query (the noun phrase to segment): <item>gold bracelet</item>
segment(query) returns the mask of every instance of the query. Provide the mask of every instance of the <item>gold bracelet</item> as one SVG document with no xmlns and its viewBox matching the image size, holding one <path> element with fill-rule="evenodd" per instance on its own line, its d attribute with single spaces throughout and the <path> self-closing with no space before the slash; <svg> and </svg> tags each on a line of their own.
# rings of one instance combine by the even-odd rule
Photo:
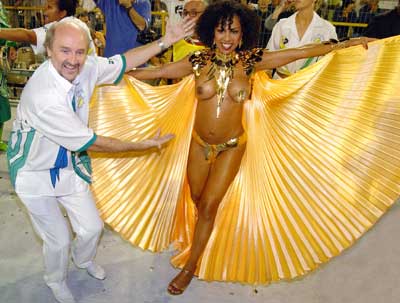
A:
<svg viewBox="0 0 400 303">
<path fill-rule="evenodd" d="M 338 49 L 346 48 L 346 46 L 345 41 L 342 41 L 338 43 L 337 46 Z"/>
<path fill-rule="evenodd" d="M 347 39 L 339 40 L 339 41 L 335 39 L 331 39 L 322 43 L 325 45 L 330 45 L 331 49 L 332 50 L 341 49 L 346 47 L 345 41 L 349 39 Z"/>
</svg>

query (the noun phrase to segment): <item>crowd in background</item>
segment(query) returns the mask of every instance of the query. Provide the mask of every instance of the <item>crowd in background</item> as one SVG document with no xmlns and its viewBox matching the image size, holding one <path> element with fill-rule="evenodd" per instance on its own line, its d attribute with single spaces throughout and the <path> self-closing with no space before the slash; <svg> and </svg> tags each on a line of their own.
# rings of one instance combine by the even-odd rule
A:
<svg viewBox="0 0 400 303">
<path fill-rule="evenodd" d="M 74 16 L 86 23 L 90 31 L 97 55 L 108 57 L 116 53 L 122 53 L 129 49 L 158 39 L 165 31 L 167 17 L 173 23 L 188 15 L 193 18 L 199 17 L 204 8 L 184 12 L 184 6 L 189 0 L 117 0 L 113 1 L 95 0 L 75 0 L 78 6 Z M 338 40 L 339 39 L 364 35 L 378 38 L 382 38 L 400 33 L 400 11 L 396 11 L 396 5 L 400 6 L 397 0 L 314 0 L 314 10 L 322 19 L 327 20 L 334 25 Z M 271 36 L 274 27 L 281 19 L 288 18 L 296 12 L 295 4 L 296 0 L 237 0 L 255 10 L 261 21 L 260 32 L 257 46 L 263 48 L 270 48 L 273 43 Z M 46 22 L 45 16 L 48 3 L 56 1 L 38 0 L 2 0 L 4 22 L 9 23 L 7 27 L 32 29 L 43 27 Z M 30 44 L 21 42 L 14 46 L 22 48 L 15 64 L 28 67 L 31 65 L 36 67 L 44 60 L 44 56 L 36 54 L 35 58 L 28 53 Z M 148 61 L 148 65 L 158 65 L 176 60 L 178 49 L 171 48 Z M 16 88 L 11 91 L 14 98 L 18 99 L 19 85 L 23 84 L 19 76 L 10 76 L 9 82 L 15 78 Z M 201 43 L 192 37 L 190 43 L 194 44 L 193 50 L 198 49 Z M 19 58 L 29 58 L 30 62 L 24 65 Z M 204 6 L 216 0 L 204 0 Z M 391 25 L 385 25 L 391 17 L 394 21 Z M 182 58 L 187 53 L 183 53 L 178 57 Z M 126 11 L 132 5 L 134 9 Z M 160 84 L 159 80 L 151 84 Z M 30 9 L 22 9 L 22 7 L 30 7 Z M 293 42 L 284 46 L 289 47 Z M 367 28 L 368 23 L 373 25 Z M 31 62 L 33 58 L 37 62 Z M 185 43 L 184 48 L 189 46 Z"/>
<path fill-rule="evenodd" d="M 383 38 L 400 34 L 400 0 L 236 0 L 254 9 L 261 20 L 257 47 L 273 50 L 304 45 L 309 43 L 332 39 L 343 39 L 361 36 Z M 67 0 L 63 5 L 75 6 L 73 15 L 88 25 L 93 43 L 93 49 L 98 55 L 108 57 L 159 39 L 165 31 L 167 17 L 172 24 L 187 16 L 198 18 L 208 4 L 219 0 L 201 0 L 202 5 L 186 9 L 189 0 Z M 40 29 L 42 40 L 49 23 L 46 16 L 57 4 L 59 0 L 1 0 L 0 5 L 0 15 L 1 27 L 17 29 Z M 15 50 L 16 59 L 10 61 L 7 55 L 3 55 L 1 64 L 4 79 L 8 80 L 8 92 L 5 96 L 18 100 L 21 91 L 28 78 L 20 75 L 7 75 L 7 69 L 17 68 L 34 69 L 45 60 L 44 51 L 40 54 L 30 40 L 18 39 L 10 47 L 7 43 L 7 39 L 13 40 L 11 35 L 0 38 L 1 54 L 8 54 L 10 50 Z M 193 36 L 177 44 L 148 61 L 147 65 L 157 66 L 185 57 L 189 52 L 202 48 L 202 42 Z M 304 14 L 299 8 L 299 2 L 312 3 L 312 13 L 317 15 L 321 29 L 316 28 L 315 22 L 310 21 L 310 12 Z M 287 76 L 319 59 L 313 59 L 281 72 Z M 293 21 L 299 17 L 305 25 L 303 34 L 297 36 Z M 170 80 L 160 79 L 150 83 L 154 85 L 169 83 Z M 7 87 L 7 81 L 3 80 L 3 86 Z M 277 69 L 275 77 L 280 73 Z"/>
<path fill-rule="evenodd" d="M 396 0 L 329 0 L 316 0 L 316 11 L 322 18 L 332 22 L 336 26 L 338 38 L 349 37 L 354 37 L 362 35 L 367 25 L 371 20 L 372 17 L 390 10 L 398 4 Z M 278 20 L 290 16 L 295 10 L 293 5 L 295 0 L 241 0 L 256 10 L 261 19 L 261 25 L 258 47 L 266 47 L 271 34 L 272 29 L 265 26 L 265 21 L 275 12 L 279 11 Z M 145 0 L 151 3 L 151 11 L 152 13 L 150 25 L 153 30 L 159 35 L 162 33 L 162 29 L 165 24 L 165 15 L 173 22 L 180 18 L 185 0 Z M 16 27 L 35 28 L 43 25 L 42 11 L 8 10 L 8 17 L 12 26 Z M 93 30 L 105 33 L 105 22 L 103 13 L 96 5 L 93 0 L 80 0 L 80 9 L 77 10 L 77 14 L 81 14 L 82 10 L 88 13 L 89 22 Z M 39 7 L 44 5 L 45 0 L 33 0 L 29 1 L 19 0 L 2 0 L 3 6 L 35 6 Z M 209 3 L 214 1 L 212 0 L 204 1 Z M 342 22 L 351 24 L 341 25 Z M 380 2 L 384 3 L 383 8 Z"/>
</svg>

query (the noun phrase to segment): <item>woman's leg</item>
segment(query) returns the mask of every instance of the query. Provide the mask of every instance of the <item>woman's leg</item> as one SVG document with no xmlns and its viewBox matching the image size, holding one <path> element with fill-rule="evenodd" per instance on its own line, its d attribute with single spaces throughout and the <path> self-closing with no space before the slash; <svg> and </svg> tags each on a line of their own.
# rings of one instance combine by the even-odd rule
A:
<svg viewBox="0 0 400 303">
<path fill-rule="evenodd" d="M 197 200 L 196 204 L 198 208 L 198 220 L 196 223 L 190 256 L 182 271 L 173 279 L 168 288 L 169 292 L 175 294 L 180 294 L 187 287 L 191 280 L 197 265 L 198 260 L 203 252 L 213 229 L 215 219 L 219 205 L 231 183 L 237 174 L 245 149 L 245 145 L 241 145 L 223 152 L 219 155 L 213 164 L 206 169 L 204 154 L 203 149 L 195 143 L 196 147 L 192 142 L 191 155 L 189 156 L 188 171 L 189 182 L 193 197 Z"/>
<path fill-rule="evenodd" d="M 187 172 L 191 195 L 193 201 L 197 207 L 203 190 L 207 181 L 210 170 L 211 165 L 209 161 L 205 157 L 204 147 L 203 147 L 193 140 L 192 140 L 188 159 Z"/>
</svg>

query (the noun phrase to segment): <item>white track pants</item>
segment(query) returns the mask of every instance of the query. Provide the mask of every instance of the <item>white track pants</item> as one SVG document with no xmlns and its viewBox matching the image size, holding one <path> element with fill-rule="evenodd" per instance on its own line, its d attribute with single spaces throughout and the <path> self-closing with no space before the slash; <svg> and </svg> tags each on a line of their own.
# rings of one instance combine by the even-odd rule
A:
<svg viewBox="0 0 400 303">
<path fill-rule="evenodd" d="M 62 204 L 66 211 L 70 220 L 73 230 L 76 234 L 71 250 L 74 262 L 78 267 L 83 268 L 87 267 L 94 257 L 96 252 L 98 241 L 103 229 L 103 223 L 98 213 L 90 190 L 87 191 L 69 195 L 57 197 L 45 196 L 38 196 L 19 194 L 20 199 L 27 208 L 35 229 L 43 241 L 43 251 L 45 267 L 45 274 L 44 278 L 47 284 L 60 282 L 66 279 L 69 259 L 69 252 L 71 241 L 71 237 L 66 218 L 63 216 L 58 203 Z"/>
</svg>

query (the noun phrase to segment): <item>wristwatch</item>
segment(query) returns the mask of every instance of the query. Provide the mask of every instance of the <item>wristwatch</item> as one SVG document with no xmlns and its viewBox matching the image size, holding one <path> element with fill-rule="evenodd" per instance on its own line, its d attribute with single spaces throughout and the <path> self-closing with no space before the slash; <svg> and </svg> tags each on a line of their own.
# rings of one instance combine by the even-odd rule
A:
<svg viewBox="0 0 400 303">
<path fill-rule="evenodd" d="M 164 43 L 161 39 L 161 38 L 157 40 L 157 44 L 160 48 L 161 51 L 163 51 L 167 48 Z"/>
</svg>

